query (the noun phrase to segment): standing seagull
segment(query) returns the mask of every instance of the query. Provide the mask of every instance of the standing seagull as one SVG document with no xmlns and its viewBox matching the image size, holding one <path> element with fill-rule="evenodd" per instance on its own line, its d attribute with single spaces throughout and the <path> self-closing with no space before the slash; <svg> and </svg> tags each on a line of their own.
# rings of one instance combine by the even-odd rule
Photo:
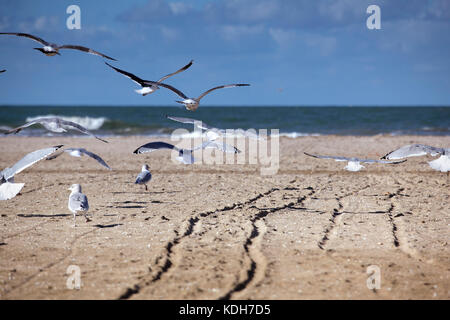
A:
<svg viewBox="0 0 450 320">
<path fill-rule="evenodd" d="M 0 172 L 0 200 L 8 200 L 16 196 L 24 186 L 24 183 L 14 183 L 14 176 L 32 165 L 37 162 L 43 159 L 57 150 L 63 146 L 61 145 L 52 147 L 38 150 L 32 152 L 28 154 L 10 168 L 6 168 Z"/>
<path fill-rule="evenodd" d="M 52 160 L 58 157 L 65 152 L 74 157 L 81 157 L 85 155 L 86 155 L 94 159 L 101 165 L 105 167 L 109 170 L 112 170 L 102 158 L 96 154 L 89 151 L 83 148 L 67 148 L 62 151 L 53 155 L 52 155 L 45 160 Z"/>
<path fill-rule="evenodd" d="M 438 159 L 428 162 L 431 168 L 435 170 L 443 172 L 447 172 L 447 176 L 450 169 L 450 148 L 440 148 L 419 144 L 414 144 L 410 145 L 407 145 L 400 148 L 389 153 L 382 157 L 382 159 L 393 160 L 407 158 L 405 157 L 421 156 L 429 154 L 432 156 L 441 155 Z"/>
<path fill-rule="evenodd" d="M 33 40 L 42 44 L 44 48 L 35 48 L 33 49 L 38 50 L 48 56 L 60 55 L 59 50 L 62 49 L 72 49 L 79 50 L 85 52 L 103 57 L 107 59 L 117 61 L 116 59 L 112 58 L 101 53 L 93 50 L 89 48 L 77 45 L 65 45 L 59 46 L 55 44 L 50 43 L 36 36 L 30 34 L 22 33 L 0 33 L 0 35 L 13 35 L 21 37 L 25 37 Z"/>
<path fill-rule="evenodd" d="M 56 117 L 49 117 L 47 118 L 39 118 L 29 122 L 23 125 L 8 131 L 4 134 L 18 133 L 23 129 L 27 127 L 31 126 L 35 124 L 40 124 L 50 131 L 58 133 L 67 132 L 67 129 L 71 129 L 76 130 L 80 132 L 94 137 L 99 140 L 103 142 L 108 143 L 108 141 L 102 139 L 89 132 L 86 128 L 74 122 L 64 120 L 60 118 Z"/>
<path fill-rule="evenodd" d="M 163 77 L 157 81 L 153 81 L 145 80 L 141 79 L 133 74 L 117 68 L 105 62 L 111 68 L 129 78 L 142 87 L 143 88 L 135 90 L 138 93 L 144 96 L 153 92 L 159 89 L 159 86 L 162 86 L 168 88 L 173 91 L 175 88 L 162 83 L 166 79 L 174 75 L 186 70 L 194 63 L 192 59 L 187 65 L 176 71 Z"/>
<path fill-rule="evenodd" d="M 336 161 L 348 161 L 348 164 L 343 168 L 349 171 L 353 171 L 353 172 L 361 170 L 361 169 L 365 167 L 361 165 L 360 162 L 365 163 L 375 163 L 392 164 L 396 164 L 401 163 L 406 161 L 406 160 L 394 162 L 387 161 L 383 160 L 379 160 L 363 159 L 353 157 L 349 158 L 348 157 L 332 156 L 325 156 L 309 154 L 305 152 L 303 153 L 307 155 L 315 158 L 326 159 L 332 159 Z"/>
<path fill-rule="evenodd" d="M 76 227 L 76 213 L 79 211 L 86 213 L 84 215 L 86 222 L 92 221 L 86 216 L 87 211 L 89 210 L 89 206 L 87 197 L 83 194 L 81 190 L 81 186 L 78 184 L 74 184 L 67 190 L 71 190 L 71 193 L 69 197 L 68 206 L 69 210 L 73 213 L 74 223 L 74 227 Z"/>
<path fill-rule="evenodd" d="M 152 176 L 149 170 L 149 166 L 147 164 L 143 164 L 141 172 L 138 175 L 136 179 L 135 184 L 143 184 L 145 187 L 146 192 L 148 189 L 147 187 L 147 183 L 151 180 Z"/>
</svg>

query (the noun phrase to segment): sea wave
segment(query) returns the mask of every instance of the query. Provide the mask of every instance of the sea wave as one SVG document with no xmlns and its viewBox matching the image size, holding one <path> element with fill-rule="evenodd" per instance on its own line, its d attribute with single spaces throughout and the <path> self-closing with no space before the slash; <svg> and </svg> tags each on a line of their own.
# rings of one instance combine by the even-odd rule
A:
<svg viewBox="0 0 450 320">
<path fill-rule="evenodd" d="M 82 126 L 88 130 L 97 130 L 101 128 L 106 121 L 108 121 L 108 118 L 104 117 L 96 117 L 98 118 L 91 117 L 85 116 L 87 117 L 71 116 L 64 116 L 49 114 L 45 115 L 40 115 L 33 117 L 28 117 L 26 118 L 26 122 L 34 121 L 35 120 L 39 118 L 44 118 L 57 117 L 67 121 L 70 121 L 78 124 Z"/>
</svg>

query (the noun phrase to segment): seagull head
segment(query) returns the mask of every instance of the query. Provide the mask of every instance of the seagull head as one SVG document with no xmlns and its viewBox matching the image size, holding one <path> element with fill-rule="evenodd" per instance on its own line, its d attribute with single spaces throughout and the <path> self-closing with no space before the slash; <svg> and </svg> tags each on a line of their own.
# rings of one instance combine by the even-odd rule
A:
<svg viewBox="0 0 450 320">
<path fill-rule="evenodd" d="M 145 163 L 142 167 L 142 171 L 149 171 L 149 166 L 146 164 Z"/>
<path fill-rule="evenodd" d="M 72 184 L 68 189 L 69 191 L 76 192 L 81 192 L 81 186 L 78 184 Z"/>
</svg>

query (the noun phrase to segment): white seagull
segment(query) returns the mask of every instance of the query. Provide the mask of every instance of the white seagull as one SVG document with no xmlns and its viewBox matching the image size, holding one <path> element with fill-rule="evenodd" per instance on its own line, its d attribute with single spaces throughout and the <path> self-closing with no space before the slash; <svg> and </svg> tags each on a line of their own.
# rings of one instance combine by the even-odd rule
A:
<svg viewBox="0 0 450 320">
<path fill-rule="evenodd" d="M 195 160 L 192 153 L 196 150 L 201 149 L 212 148 L 220 150 L 227 153 L 238 153 L 242 152 L 233 146 L 223 143 L 219 143 L 212 141 L 207 141 L 196 147 L 192 149 L 181 149 L 171 144 L 163 142 L 153 142 L 143 145 L 136 149 L 133 153 L 138 154 L 146 153 L 161 149 L 171 149 L 177 151 L 178 155 L 177 160 L 185 164 L 194 164 Z"/>
<path fill-rule="evenodd" d="M 59 50 L 62 49 L 73 49 L 78 50 L 103 57 L 112 60 L 117 61 L 117 60 L 101 53 L 86 47 L 77 45 L 65 45 L 59 46 L 56 44 L 50 43 L 36 36 L 30 34 L 24 33 L 7 33 L 1 32 L 0 35 L 13 35 L 21 37 L 25 37 L 33 40 L 42 44 L 44 48 L 33 48 L 43 53 L 48 56 L 60 55 Z"/>
<path fill-rule="evenodd" d="M 159 89 L 159 85 L 165 87 L 171 90 L 176 90 L 176 89 L 161 82 L 168 78 L 181 72 L 187 70 L 193 63 L 193 59 L 189 63 L 180 69 L 163 77 L 157 81 L 144 80 L 138 77 L 133 74 L 115 67 L 105 62 L 108 66 L 112 68 L 116 71 L 120 73 L 134 81 L 134 82 L 138 84 L 143 88 L 135 90 L 138 93 L 144 96 L 153 92 Z"/>
<path fill-rule="evenodd" d="M 183 100 L 175 102 L 182 104 L 186 107 L 187 110 L 194 111 L 199 107 L 200 100 L 206 95 L 217 89 L 228 88 L 246 86 L 250 86 L 250 84 L 226 84 L 228 85 L 223 85 L 212 88 L 206 91 L 196 98 L 189 98 L 179 90 L 173 90 L 173 86 L 171 90 L 173 91 L 179 95 Z"/>
<path fill-rule="evenodd" d="M 76 213 L 79 211 L 84 212 L 84 216 L 87 222 L 91 221 L 86 215 L 87 211 L 89 210 L 89 206 L 87 197 L 83 194 L 81 190 L 81 186 L 78 184 L 74 184 L 67 190 L 71 190 L 71 193 L 69 197 L 68 206 L 69 210 L 73 213 L 74 223 L 74 228 L 76 225 Z"/>
<path fill-rule="evenodd" d="M 23 187 L 25 183 L 14 183 L 14 176 L 32 165 L 37 162 L 43 159 L 57 150 L 63 146 L 61 145 L 37 150 L 28 154 L 10 168 L 6 168 L 0 172 L 0 200 L 8 200 L 15 197 L 19 193 Z"/>
<path fill-rule="evenodd" d="M 450 148 L 440 148 L 419 144 L 410 144 L 402 147 L 396 150 L 390 152 L 381 158 L 390 160 L 401 159 L 408 157 L 421 156 L 429 154 L 432 156 L 441 155 L 438 159 L 428 162 L 431 168 L 435 170 L 448 173 L 450 170 Z"/>
<path fill-rule="evenodd" d="M 394 162 L 382 160 L 380 160 L 362 159 L 353 157 L 349 158 L 347 157 L 333 156 L 329 156 L 315 155 L 304 152 L 304 154 L 305 154 L 312 157 L 322 159 L 332 159 L 336 161 L 346 161 L 349 163 L 343 168 L 349 171 L 353 171 L 353 172 L 361 170 L 364 166 L 360 164 L 360 162 L 365 163 L 375 163 L 392 164 L 396 164 L 401 163 L 406 161 L 406 160 Z"/>
<path fill-rule="evenodd" d="M 145 187 L 146 192 L 148 189 L 147 187 L 147 183 L 151 180 L 152 176 L 149 170 L 149 166 L 147 164 L 143 164 L 141 172 L 138 175 L 136 179 L 135 184 L 143 184 Z"/>
<path fill-rule="evenodd" d="M 31 126 L 35 124 L 39 124 L 43 126 L 48 130 L 53 132 L 60 133 L 65 132 L 69 129 L 75 130 L 80 132 L 94 137 L 99 140 L 103 142 L 108 143 L 108 141 L 102 139 L 96 136 L 90 132 L 82 126 L 74 122 L 64 120 L 60 118 L 56 117 L 49 117 L 47 118 L 39 118 L 29 122 L 23 125 L 8 131 L 4 134 L 18 133 L 23 129 L 27 127 Z"/>
<path fill-rule="evenodd" d="M 94 159 L 101 165 L 105 167 L 109 170 L 112 170 L 102 158 L 96 154 L 89 151 L 83 148 L 67 148 L 58 153 L 56 153 L 46 158 L 46 160 L 52 160 L 58 157 L 65 152 L 74 157 L 81 157 L 85 155 L 86 155 Z"/>
<path fill-rule="evenodd" d="M 245 131 L 241 129 L 228 129 L 226 130 L 213 127 L 210 126 L 200 120 L 189 118 L 180 117 L 166 116 L 169 119 L 178 122 L 186 124 L 192 124 L 196 127 L 202 130 L 206 130 L 206 135 L 209 140 L 215 140 L 220 137 L 224 137 L 236 135 L 240 135 L 246 137 L 254 139 L 259 140 L 262 138 L 254 132 L 249 131 Z"/>
</svg>

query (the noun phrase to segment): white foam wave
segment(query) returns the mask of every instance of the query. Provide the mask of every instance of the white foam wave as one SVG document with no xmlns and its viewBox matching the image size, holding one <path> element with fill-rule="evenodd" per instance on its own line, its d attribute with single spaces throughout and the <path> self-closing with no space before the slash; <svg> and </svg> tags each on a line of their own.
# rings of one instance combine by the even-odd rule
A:
<svg viewBox="0 0 450 320">
<path fill-rule="evenodd" d="M 28 117 L 26 118 L 26 122 L 32 121 L 39 118 L 43 118 L 56 117 L 60 118 L 64 120 L 73 122 L 78 124 L 82 126 L 88 130 L 97 130 L 101 128 L 103 126 L 104 122 L 108 120 L 106 117 L 101 117 L 95 118 L 89 117 L 67 116 L 62 116 L 50 114 L 48 115 L 41 115 L 34 117 Z"/>
<path fill-rule="evenodd" d="M 193 132 L 171 135 L 177 138 L 183 139 L 198 138 L 208 138 L 207 131 L 202 132 L 198 131 L 191 131 Z M 272 134 L 271 136 L 294 138 L 310 136 L 321 136 L 321 134 L 315 133 L 309 133 L 293 132 L 290 132 L 286 133 Z M 234 138 L 241 138 L 243 135 L 239 132 L 235 133 L 237 134 L 231 134 L 227 135 L 227 137 Z M 261 137 L 265 137 L 265 135 L 261 135 Z M 270 132 L 270 130 L 267 131 Z"/>
</svg>

